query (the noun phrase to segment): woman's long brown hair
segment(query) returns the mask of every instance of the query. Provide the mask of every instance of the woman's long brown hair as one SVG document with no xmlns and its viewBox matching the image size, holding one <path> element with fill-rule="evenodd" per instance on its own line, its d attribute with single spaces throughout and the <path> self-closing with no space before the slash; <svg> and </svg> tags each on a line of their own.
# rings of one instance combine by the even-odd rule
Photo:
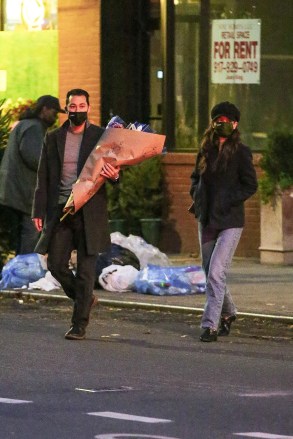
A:
<svg viewBox="0 0 293 439">
<path fill-rule="evenodd" d="M 231 136 L 222 144 L 222 148 L 219 152 L 218 158 L 213 168 L 213 172 L 217 169 L 225 171 L 231 158 L 236 151 L 240 142 L 240 133 L 237 127 L 236 127 Z M 200 151 L 201 157 L 198 165 L 200 174 L 204 173 L 207 167 L 208 154 L 211 148 L 215 146 L 219 146 L 219 139 L 216 135 L 213 128 L 211 123 L 210 126 L 206 130 L 203 136 L 200 146 Z"/>
</svg>

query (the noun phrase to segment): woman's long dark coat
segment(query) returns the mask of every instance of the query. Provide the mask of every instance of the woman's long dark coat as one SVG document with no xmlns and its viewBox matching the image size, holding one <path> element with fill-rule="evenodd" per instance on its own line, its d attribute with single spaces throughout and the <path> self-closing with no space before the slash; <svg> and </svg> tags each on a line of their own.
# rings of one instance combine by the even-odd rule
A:
<svg viewBox="0 0 293 439">
<path fill-rule="evenodd" d="M 201 152 L 198 154 L 194 171 L 191 176 L 191 183 L 190 194 L 194 202 L 194 210 L 195 216 L 203 226 L 209 225 L 216 229 L 240 228 L 244 226 L 245 219 L 244 210 L 244 201 L 251 197 L 256 191 L 258 186 L 257 179 L 250 148 L 240 142 L 236 151 L 230 160 L 225 171 L 218 169 L 213 171 L 214 165 L 218 158 L 219 149 L 215 146 L 209 152 L 207 169 L 201 176 L 199 170 L 199 163 L 201 156 Z"/>
</svg>

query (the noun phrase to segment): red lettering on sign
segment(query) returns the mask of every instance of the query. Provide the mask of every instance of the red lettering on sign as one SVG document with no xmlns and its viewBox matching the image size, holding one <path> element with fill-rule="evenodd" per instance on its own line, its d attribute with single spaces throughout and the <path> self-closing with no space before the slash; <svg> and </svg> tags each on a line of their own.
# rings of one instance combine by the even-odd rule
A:
<svg viewBox="0 0 293 439">
<path fill-rule="evenodd" d="M 256 50 L 258 43 L 257 41 L 235 41 L 234 44 L 234 58 L 242 59 L 251 58 L 256 58 Z"/>
<path fill-rule="evenodd" d="M 221 41 L 220 42 L 216 41 L 215 43 L 214 41 L 214 58 L 216 59 L 217 57 L 221 59 L 226 58 L 230 58 L 230 42 L 228 41 L 225 42 Z"/>
</svg>

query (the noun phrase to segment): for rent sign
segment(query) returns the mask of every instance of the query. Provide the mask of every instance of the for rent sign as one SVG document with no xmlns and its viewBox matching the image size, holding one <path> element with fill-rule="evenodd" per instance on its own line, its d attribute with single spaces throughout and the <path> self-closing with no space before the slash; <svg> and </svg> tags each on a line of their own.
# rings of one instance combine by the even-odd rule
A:
<svg viewBox="0 0 293 439">
<path fill-rule="evenodd" d="M 260 84 L 260 30 L 261 24 L 259 19 L 236 19 L 234 20 L 212 20 L 212 42 L 211 65 L 211 73 L 212 83 L 217 83 Z"/>
</svg>

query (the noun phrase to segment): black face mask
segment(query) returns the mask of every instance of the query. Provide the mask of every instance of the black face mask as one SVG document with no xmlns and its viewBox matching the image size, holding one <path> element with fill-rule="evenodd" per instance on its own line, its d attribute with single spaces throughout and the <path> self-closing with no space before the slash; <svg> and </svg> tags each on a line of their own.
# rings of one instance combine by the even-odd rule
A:
<svg viewBox="0 0 293 439">
<path fill-rule="evenodd" d="M 215 122 L 213 127 L 215 132 L 219 137 L 223 137 L 225 138 L 230 137 L 234 130 L 232 122 Z"/>
<path fill-rule="evenodd" d="M 79 126 L 83 124 L 87 119 L 87 112 L 69 112 L 68 114 L 68 118 L 75 126 Z"/>
</svg>

